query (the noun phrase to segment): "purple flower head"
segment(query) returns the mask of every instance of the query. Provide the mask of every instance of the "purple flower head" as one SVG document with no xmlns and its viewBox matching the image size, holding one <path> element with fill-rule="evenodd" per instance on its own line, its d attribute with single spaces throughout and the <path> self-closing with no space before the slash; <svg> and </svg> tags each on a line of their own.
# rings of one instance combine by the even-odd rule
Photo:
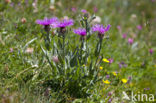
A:
<svg viewBox="0 0 156 103">
<path fill-rule="evenodd" d="M 132 80 L 132 77 L 130 76 L 129 75 L 128 80 Z"/>
<path fill-rule="evenodd" d="M 99 10 L 98 9 L 95 5 L 93 9 L 95 13 Z"/>
<path fill-rule="evenodd" d="M 71 11 L 75 13 L 77 12 L 77 8 L 73 7 L 72 9 L 71 7 Z"/>
<path fill-rule="evenodd" d="M 128 82 L 127 83 L 129 84 L 131 82 L 132 78 L 130 75 L 128 78 Z"/>
<path fill-rule="evenodd" d="M 138 25 L 137 28 L 138 30 L 142 30 L 142 26 L 140 25 Z"/>
<path fill-rule="evenodd" d="M 121 30 L 121 26 L 119 24 L 117 27 L 118 30 Z"/>
<path fill-rule="evenodd" d="M 86 13 L 88 12 L 84 9 L 82 9 L 81 11 L 82 13 Z"/>
<path fill-rule="evenodd" d="M 14 5 L 13 1 L 11 4 L 10 2 L 10 6 L 13 7 Z"/>
<path fill-rule="evenodd" d="M 106 27 L 102 26 L 104 25 L 97 24 L 95 25 L 91 28 L 93 32 L 97 32 L 96 31 L 100 34 L 105 34 L 105 32 L 106 32 L 110 29 L 111 25 L 110 24 Z"/>
<path fill-rule="evenodd" d="M 153 54 L 153 49 L 149 49 L 149 53 L 152 54 Z"/>
<path fill-rule="evenodd" d="M 108 60 L 110 64 L 113 63 L 114 60 L 111 58 L 109 59 Z"/>
<path fill-rule="evenodd" d="M 58 18 L 56 17 L 54 17 L 49 19 L 47 18 L 42 19 L 44 20 L 36 20 L 36 23 L 42 25 L 47 26 L 45 25 L 50 25 L 55 23 L 58 22 Z"/>
<path fill-rule="evenodd" d="M 112 102 L 112 98 L 111 97 L 108 101 L 108 103 L 111 103 Z"/>
<path fill-rule="evenodd" d="M 21 2 L 20 3 L 19 1 L 18 6 L 21 6 Z"/>
<path fill-rule="evenodd" d="M 108 92 L 108 96 L 112 96 L 113 93 L 112 92 Z"/>
<path fill-rule="evenodd" d="M 127 67 L 127 63 L 126 65 L 125 62 L 120 62 L 119 64 L 119 68 L 126 67 Z"/>
<path fill-rule="evenodd" d="M 10 52 L 13 52 L 13 48 L 10 48 Z"/>
<path fill-rule="evenodd" d="M 110 77 L 110 75 L 106 75 L 106 78 L 109 79 Z"/>
<path fill-rule="evenodd" d="M 74 21 L 71 19 L 63 19 L 62 21 L 58 21 L 55 25 L 54 23 L 54 27 L 57 27 L 64 28 L 68 26 L 70 26 L 74 24 Z"/>
<path fill-rule="evenodd" d="M 123 39 L 124 37 L 124 40 L 127 36 L 127 34 L 125 32 L 122 36 Z"/>
<path fill-rule="evenodd" d="M 148 88 L 144 88 L 144 91 L 150 90 L 149 86 Z"/>
<path fill-rule="evenodd" d="M 77 28 L 79 29 L 75 29 L 72 31 L 76 34 L 80 34 L 78 35 L 85 36 L 87 34 L 86 31 L 86 29 L 82 28 Z"/>
<path fill-rule="evenodd" d="M 52 58 L 55 63 L 58 63 L 59 61 L 58 56 L 53 56 Z"/>
<path fill-rule="evenodd" d="M 131 44 L 134 42 L 133 38 L 128 38 L 128 43 Z"/>
</svg>

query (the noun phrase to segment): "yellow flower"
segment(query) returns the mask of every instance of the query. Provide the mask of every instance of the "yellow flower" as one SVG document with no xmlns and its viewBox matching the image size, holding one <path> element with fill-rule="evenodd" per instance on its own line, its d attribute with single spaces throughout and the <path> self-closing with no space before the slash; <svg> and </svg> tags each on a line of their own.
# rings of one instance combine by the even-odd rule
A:
<svg viewBox="0 0 156 103">
<path fill-rule="evenodd" d="M 103 62 L 109 63 L 109 60 L 105 58 L 104 57 Z"/>
<path fill-rule="evenodd" d="M 102 71 L 103 67 L 102 66 L 99 67 Z"/>
<path fill-rule="evenodd" d="M 103 80 L 103 83 L 108 84 L 110 84 L 110 81 L 106 80 Z"/>
<path fill-rule="evenodd" d="M 123 84 L 124 83 L 127 83 L 127 79 L 122 79 Z"/>
<path fill-rule="evenodd" d="M 117 73 L 116 72 L 112 72 L 113 75 L 116 76 L 117 76 Z"/>
<path fill-rule="evenodd" d="M 156 65 L 153 66 L 156 67 Z"/>
</svg>

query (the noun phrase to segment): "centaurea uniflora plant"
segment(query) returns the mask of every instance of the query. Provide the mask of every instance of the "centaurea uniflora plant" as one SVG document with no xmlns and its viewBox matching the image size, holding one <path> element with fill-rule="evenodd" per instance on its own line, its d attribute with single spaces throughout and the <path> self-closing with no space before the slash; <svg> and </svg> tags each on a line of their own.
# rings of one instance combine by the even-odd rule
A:
<svg viewBox="0 0 156 103">
<path fill-rule="evenodd" d="M 46 33 L 45 38 L 45 45 L 48 50 L 50 49 L 50 40 L 51 42 L 49 33 L 50 31 L 50 25 L 54 25 L 57 21 L 58 23 L 58 18 L 56 17 L 52 17 L 54 18 L 45 18 L 42 20 L 38 19 L 37 21 L 36 19 L 36 23 L 44 26 L 44 29 Z"/>
<path fill-rule="evenodd" d="M 89 47 L 91 46 L 86 44 L 90 42 L 89 39 L 93 35 L 92 32 L 97 32 L 98 37 L 99 41 L 97 45 L 98 47 L 98 51 L 95 56 L 97 59 L 100 55 L 101 45 L 102 47 L 102 41 L 105 34 L 110 28 L 110 25 L 109 25 L 105 27 L 102 25 L 98 24 L 94 25 L 91 29 L 91 25 L 90 23 L 95 17 L 94 15 L 90 17 L 90 15 L 86 13 L 85 12 L 80 19 L 81 24 L 79 28 L 73 29 L 73 33 L 78 34 L 80 37 L 80 42 L 81 44 L 74 47 L 71 45 L 66 46 L 66 45 L 71 42 L 69 40 L 66 44 L 67 38 L 68 33 L 70 33 L 68 27 L 74 25 L 74 20 L 70 19 L 65 19 L 61 20 L 55 19 L 54 22 L 51 22 L 51 19 L 37 20 L 37 24 L 45 25 L 44 26 L 45 31 L 49 34 L 50 28 L 56 28 L 57 30 L 56 34 L 58 34 L 53 38 L 53 42 L 48 41 L 50 42 L 48 44 L 53 43 L 53 45 L 52 52 L 51 51 L 47 52 L 44 48 L 41 48 L 51 68 L 52 74 L 50 74 L 50 80 L 49 78 L 45 80 L 45 83 L 48 82 L 48 86 L 52 87 L 54 82 L 59 86 L 55 86 L 53 87 L 57 90 L 61 90 L 63 87 L 63 92 L 67 92 L 77 97 L 83 96 L 84 97 L 88 96 L 88 90 L 84 89 L 84 88 L 88 88 L 90 87 L 100 80 L 101 78 L 98 77 L 98 70 L 93 67 L 97 67 L 97 60 L 96 61 L 90 60 L 94 55 L 90 54 L 92 53 Z M 55 42 L 56 39 L 59 42 Z M 53 53 L 52 56 L 50 53 Z M 84 65 L 86 66 L 84 68 L 83 64 Z M 90 78 L 90 80 L 87 79 Z"/>
<path fill-rule="evenodd" d="M 61 20 L 54 24 L 53 27 L 59 28 L 60 30 L 58 32 L 60 37 L 62 37 L 63 41 L 62 42 L 63 56 L 64 58 L 65 54 L 65 36 L 67 35 L 64 35 L 68 32 L 67 31 L 66 27 L 72 26 L 74 24 L 74 20 L 72 19 L 65 19 Z"/>
<path fill-rule="evenodd" d="M 97 32 L 99 38 L 99 42 L 97 44 L 97 49 L 95 51 L 95 55 L 98 57 L 100 54 L 101 49 L 102 45 L 102 43 L 105 33 L 110 29 L 111 25 L 110 24 L 106 26 L 108 27 L 105 27 L 101 24 L 97 24 L 95 25 L 91 28 L 93 32 Z"/>
</svg>

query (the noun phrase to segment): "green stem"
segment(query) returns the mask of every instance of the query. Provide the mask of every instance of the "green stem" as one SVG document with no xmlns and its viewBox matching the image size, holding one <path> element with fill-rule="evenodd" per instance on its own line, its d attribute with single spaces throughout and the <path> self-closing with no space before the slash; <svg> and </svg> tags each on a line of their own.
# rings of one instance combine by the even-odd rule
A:
<svg viewBox="0 0 156 103">
<path fill-rule="evenodd" d="M 96 59 L 95 66 L 96 66 L 98 59 L 100 55 L 102 44 L 102 40 L 104 39 L 100 38 L 98 43 L 98 47 L 99 47 L 97 52 L 98 54 Z"/>
<path fill-rule="evenodd" d="M 63 34 L 63 59 L 65 56 L 65 36 Z"/>
<path fill-rule="evenodd" d="M 81 47 L 80 56 L 80 64 L 82 64 L 82 53 L 84 45 L 84 38 L 82 36 L 81 40 L 82 39 L 81 43 Z"/>
</svg>

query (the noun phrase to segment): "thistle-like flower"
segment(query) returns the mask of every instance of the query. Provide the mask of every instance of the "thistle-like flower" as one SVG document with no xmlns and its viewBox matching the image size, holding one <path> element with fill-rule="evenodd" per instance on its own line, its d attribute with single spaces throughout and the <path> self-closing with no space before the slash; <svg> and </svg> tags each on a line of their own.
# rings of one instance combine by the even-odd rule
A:
<svg viewBox="0 0 156 103">
<path fill-rule="evenodd" d="M 64 34 L 66 31 L 66 27 L 68 26 L 72 26 L 74 24 L 74 20 L 70 19 L 64 19 L 61 21 L 59 21 L 52 26 L 57 27 L 61 28 L 60 29 L 60 33 Z"/>
<path fill-rule="evenodd" d="M 40 20 L 36 20 L 36 23 L 44 26 L 45 31 L 48 32 L 50 31 L 50 25 L 54 26 L 53 25 L 57 22 L 58 22 L 58 18 L 56 17 L 55 17 L 48 19 L 49 18 L 45 18 L 42 20 L 38 19 Z"/>
<path fill-rule="evenodd" d="M 129 44 L 133 44 L 134 41 L 133 38 L 128 38 L 128 42 Z"/>
<path fill-rule="evenodd" d="M 127 36 L 127 34 L 125 32 L 123 35 L 122 33 L 122 37 L 124 40 Z"/>
<path fill-rule="evenodd" d="M 142 30 L 142 26 L 141 25 L 137 25 L 137 29 L 140 30 Z"/>
<path fill-rule="evenodd" d="M 45 18 L 42 20 L 39 19 L 37 20 L 36 21 L 37 24 L 44 25 L 44 26 L 53 24 L 57 22 L 58 22 L 58 18 L 56 17 L 55 17 L 48 19 L 49 18 Z"/>
<path fill-rule="evenodd" d="M 75 29 L 72 31 L 76 34 L 83 36 L 84 36 L 88 33 L 86 33 L 86 29 L 82 28 L 77 28 L 79 29 Z"/>
<path fill-rule="evenodd" d="M 63 19 L 62 21 L 58 21 L 54 26 L 55 27 L 66 28 L 64 27 L 70 26 L 74 24 L 74 21 L 71 19 L 67 20 L 69 19 Z"/>
<path fill-rule="evenodd" d="M 87 13 L 87 10 L 83 9 L 80 11 L 83 13 Z"/>
<path fill-rule="evenodd" d="M 97 24 L 95 25 L 91 28 L 93 32 L 98 32 L 98 34 L 99 38 L 103 38 L 104 34 L 110 29 L 111 25 L 110 24 L 106 27 L 102 26 L 104 25 Z"/>
<path fill-rule="evenodd" d="M 153 54 L 154 50 L 153 52 L 153 49 L 149 49 L 149 53 L 152 54 Z"/>
</svg>

